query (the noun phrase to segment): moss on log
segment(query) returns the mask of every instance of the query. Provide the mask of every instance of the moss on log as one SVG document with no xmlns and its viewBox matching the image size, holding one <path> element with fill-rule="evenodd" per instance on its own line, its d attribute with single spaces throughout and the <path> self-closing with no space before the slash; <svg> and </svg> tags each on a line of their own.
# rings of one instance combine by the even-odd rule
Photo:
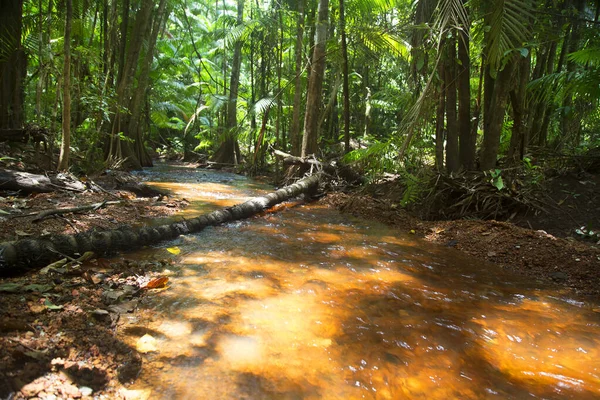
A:
<svg viewBox="0 0 600 400">
<path fill-rule="evenodd" d="M 303 194 L 312 194 L 318 187 L 320 174 L 315 174 L 269 194 L 251 199 L 241 204 L 208 213 L 192 219 L 154 227 L 147 226 L 139 228 L 124 226 L 114 230 L 98 231 L 93 230 L 73 235 L 51 235 L 34 239 L 29 238 L 11 242 L 0 243 L 0 276 L 5 276 L 21 273 L 27 270 L 44 266 L 65 256 L 76 257 L 88 251 L 92 251 L 99 255 L 132 249 L 157 243 L 161 241 L 173 239 L 182 234 L 198 232 L 209 226 L 214 226 L 236 220 L 247 218 L 272 207 L 277 204 Z"/>
</svg>

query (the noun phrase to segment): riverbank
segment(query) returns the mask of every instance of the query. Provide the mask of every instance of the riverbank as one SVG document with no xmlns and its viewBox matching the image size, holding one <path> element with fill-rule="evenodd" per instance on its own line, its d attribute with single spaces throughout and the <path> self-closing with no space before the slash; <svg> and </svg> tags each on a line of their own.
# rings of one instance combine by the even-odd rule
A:
<svg viewBox="0 0 600 400">
<path fill-rule="evenodd" d="M 369 219 L 373 219 L 395 227 L 401 232 L 435 244 L 453 247 L 476 258 L 497 264 L 500 268 L 520 274 L 542 283 L 561 286 L 570 292 L 585 298 L 596 299 L 600 296 L 600 246 L 594 239 L 589 240 L 578 233 L 585 222 L 600 227 L 600 209 L 596 199 L 600 198 L 600 178 L 589 175 L 585 181 L 568 176 L 553 181 L 546 202 L 552 205 L 546 213 L 517 215 L 514 219 L 514 223 L 508 222 L 468 219 L 441 221 L 428 221 L 417 218 L 398 206 L 399 201 L 398 192 L 388 187 L 378 191 L 377 187 L 350 193 L 330 193 L 323 201 L 341 211 Z M 366 193 L 380 193 L 375 196 Z"/>
</svg>

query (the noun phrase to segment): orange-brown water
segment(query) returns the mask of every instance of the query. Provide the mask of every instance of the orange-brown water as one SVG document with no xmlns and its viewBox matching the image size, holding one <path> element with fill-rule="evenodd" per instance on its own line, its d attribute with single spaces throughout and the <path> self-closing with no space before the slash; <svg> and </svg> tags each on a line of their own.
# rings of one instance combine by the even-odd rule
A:
<svg viewBox="0 0 600 400">
<path fill-rule="evenodd" d="M 347 216 L 317 204 L 296 204 L 277 213 L 271 213 L 186 236 L 156 248 L 135 253 L 140 258 L 174 258 L 176 262 L 169 272 L 171 288 L 146 298 L 137 315 L 130 317 L 122 332 L 122 339 L 134 346 L 145 333 L 151 336 L 156 350 L 143 355 L 143 371 L 131 389 L 151 399 L 453 399 L 509 398 L 584 399 L 600 398 L 600 314 L 594 311 L 596 305 L 577 301 L 560 293 L 504 273 L 497 266 L 481 264 L 451 249 L 414 240 L 377 223 Z M 240 202 L 268 189 L 231 175 L 191 170 L 168 171 L 160 175 L 163 179 L 177 178 L 179 183 L 159 183 L 164 187 L 181 193 L 195 204 L 190 214 Z M 178 246 L 182 252 L 174 257 L 165 248 Z"/>
</svg>

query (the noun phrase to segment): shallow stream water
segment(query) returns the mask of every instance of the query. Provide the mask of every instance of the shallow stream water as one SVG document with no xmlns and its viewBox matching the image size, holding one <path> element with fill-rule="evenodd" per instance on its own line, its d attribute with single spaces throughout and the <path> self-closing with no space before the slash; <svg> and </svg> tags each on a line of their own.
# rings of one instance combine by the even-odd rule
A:
<svg viewBox="0 0 600 400">
<path fill-rule="evenodd" d="M 288 203 L 275 212 L 213 228 L 128 255 L 140 259 L 173 258 L 169 289 L 146 297 L 138 314 L 127 316 L 121 339 L 133 346 L 147 333 L 155 340 L 156 351 L 145 354 L 142 372 L 132 388 L 154 399 L 466 399 L 505 398 L 584 399 L 600 398 L 600 313 L 597 305 L 578 301 L 552 289 L 507 274 L 494 265 L 483 264 L 446 247 L 440 247 L 406 236 L 375 222 L 355 218 L 318 204 Z M 186 218 L 246 200 L 273 189 L 232 174 L 183 168 L 156 168 L 145 175 L 152 185 L 175 192 L 193 203 L 184 213 Z M 182 252 L 172 256 L 165 248 L 177 246 Z"/>
</svg>

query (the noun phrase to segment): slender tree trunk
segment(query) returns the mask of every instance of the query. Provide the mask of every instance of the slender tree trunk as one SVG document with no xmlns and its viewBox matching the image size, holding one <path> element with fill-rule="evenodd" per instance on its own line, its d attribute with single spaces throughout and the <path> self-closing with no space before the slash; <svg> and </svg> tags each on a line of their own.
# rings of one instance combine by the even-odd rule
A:
<svg viewBox="0 0 600 400">
<path fill-rule="evenodd" d="M 324 76 L 326 56 L 325 47 L 327 36 L 328 12 L 329 0 L 319 0 L 319 4 L 318 19 L 316 25 L 316 35 L 311 67 L 311 72 L 306 105 L 306 112 L 304 128 L 304 132 L 301 156 L 305 157 L 311 154 L 316 154 L 318 147 L 318 132 L 319 110 L 321 102 L 323 80 Z"/>
<path fill-rule="evenodd" d="M 514 59 L 508 61 L 504 69 L 498 72 L 497 78 L 494 83 L 493 94 L 488 111 L 488 117 L 485 119 L 483 144 L 481 152 L 481 163 L 480 167 L 482 171 L 493 169 L 496 165 L 501 136 L 502 128 L 504 121 L 507 101 L 512 77 L 516 62 Z"/>
<path fill-rule="evenodd" d="M 438 93 L 438 103 L 436 113 L 436 121 L 435 162 L 436 169 L 441 172 L 444 167 L 444 149 L 445 105 L 445 99 L 446 101 L 445 92 L 446 92 L 444 80 L 445 70 L 444 62 L 440 59 L 438 62 L 438 75 L 440 78 L 440 87 Z"/>
<path fill-rule="evenodd" d="M 112 131 L 110 147 L 107 156 L 108 162 L 123 162 L 127 168 L 136 169 L 141 169 L 142 166 L 136 154 L 134 146 L 128 141 L 122 141 L 119 134 L 123 134 L 131 139 L 136 140 L 128 133 L 130 116 L 128 112 L 123 112 L 121 108 L 125 108 L 129 109 L 131 105 L 131 97 L 137 69 L 142 48 L 150 22 L 155 3 L 151 0 L 143 0 L 140 9 L 137 13 L 134 24 L 130 41 L 125 47 L 127 51 L 124 61 L 124 65 L 121 69 L 120 78 L 117 85 L 117 99 L 118 103 L 115 110 L 112 125 Z"/>
<path fill-rule="evenodd" d="M 148 47 L 144 59 L 141 64 L 141 70 L 137 81 L 137 85 L 132 97 L 129 109 L 131 113 L 128 130 L 128 136 L 135 140 L 134 145 L 135 153 L 142 166 L 152 166 L 152 162 L 151 158 L 147 152 L 143 141 L 141 125 L 142 107 L 145 102 L 144 100 L 146 96 L 149 80 L 150 69 L 154 58 L 154 51 L 158 36 L 162 26 L 169 12 L 166 6 L 167 0 L 160 0 L 159 5 L 154 17 L 152 24 L 147 26 L 148 37 Z"/>
<path fill-rule="evenodd" d="M 529 78 L 531 62 L 531 57 L 529 53 L 528 57 L 520 58 L 518 64 L 518 83 L 516 88 L 510 92 L 510 98 L 513 111 L 513 127 L 508 155 L 509 160 L 516 162 L 522 160 L 525 154 L 527 141 L 525 121 L 526 119 L 526 88 Z"/>
<path fill-rule="evenodd" d="M 471 170 L 475 168 L 476 145 L 476 136 L 473 135 L 471 129 L 470 89 L 470 65 L 469 42 L 469 26 L 462 26 L 462 29 L 458 31 L 458 58 L 459 62 L 458 71 L 458 119 L 459 141 L 460 165 L 467 170 Z"/>
<path fill-rule="evenodd" d="M 226 131 L 224 133 L 223 139 L 219 147 L 213 156 L 212 160 L 219 163 L 230 164 L 237 164 L 241 161 L 240 156 L 239 143 L 238 145 L 236 132 L 237 126 L 237 102 L 241 64 L 241 59 L 242 41 L 237 41 L 234 46 L 234 52 L 232 60 L 232 64 L 229 89 L 229 100 L 227 104 L 225 124 Z M 244 0 L 238 0 L 237 5 L 237 24 L 241 25 L 243 21 L 243 16 Z"/>
<path fill-rule="evenodd" d="M 62 139 L 58 166 L 58 170 L 68 170 L 69 165 L 71 126 L 71 97 L 70 93 L 71 89 L 71 41 L 72 21 L 73 13 L 72 0 L 66 0 L 66 15 L 64 41 L 64 55 L 63 78 L 63 100 L 62 123 Z"/>
<path fill-rule="evenodd" d="M 576 118 L 577 113 L 574 107 L 573 96 L 572 92 L 568 92 L 564 97 L 562 104 L 561 120 L 560 121 L 562 134 L 561 137 L 561 142 L 566 141 L 571 141 L 576 148 L 579 144 L 577 132 L 579 131 L 578 127 L 581 125 L 581 121 Z M 581 25 L 577 19 L 573 23 L 570 36 L 568 42 L 563 44 L 563 49 L 567 47 L 567 52 L 571 53 L 579 49 L 581 37 Z M 575 6 L 577 10 L 577 16 L 582 15 L 585 9 L 586 0 L 575 0 Z M 566 65 L 567 77 L 568 82 L 572 79 L 571 76 L 575 70 L 576 64 L 572 61 L 568 61 Z"/>
<path fill-rule="evenodd" d="M 26 73 L 26 56 L 21 46 L 23 0 L 0 0 L 0 129 L 7 129 L 22 128 L 24 121 L 23 105 L 24 101 L 24 80 Z"/>
<path fill-rule="evenodd" d="M 232 66 L 229 89 L 229 98 L 227 110 L 226 128 L 231 131 L 237 127 L 237 100 L 238 94 L 241 63 L 241 55 L 242 43 L 241 41 L 237 41 L 234 46 L 234 52 L 232 62 Z M 244 0 L 238 0 L 237 5 L 237 24 L 241 25 L 243 21 L 243 16 Z"/>
<path fill-rule="evenodd" d="M 447 124 L 446 153 L 446 165 L 448 172 L 457 172 L 460 166 L 459 159 L 459 138 L 457 114 L 457 110 L 456 63 L 456 40 L 454 35 L 446 41 L 446 60 L 445 77 L 446 99 L 446 116 Z"/>
<path fill-rule="evenodd" d="M 297 31 L 295 49 L 295 84 L 293 103 L 293 111 L 290 132 L 290 139 L 292 146 L 292 150 L 291 154 L 295 156 L 299 156 L 301 147 L 300 123 L 302 92 L 302 66 L 303 43 L 305 14 L 304 11 L 305 0 L 298 0 L 298 8 Z"/>
<path fill-rule="evenodd" d="M 345 153 L 350 152 L 350 98 L 349 87 L 348 64 L 348 59 L 346 38 L 345 25 L 345 19 L 344 0 L 339 0 L 340 25 L 341 39 L 342 64 L 343 86 L 343 109 L 344 131 L 344 141 Z"/>
</svg>

